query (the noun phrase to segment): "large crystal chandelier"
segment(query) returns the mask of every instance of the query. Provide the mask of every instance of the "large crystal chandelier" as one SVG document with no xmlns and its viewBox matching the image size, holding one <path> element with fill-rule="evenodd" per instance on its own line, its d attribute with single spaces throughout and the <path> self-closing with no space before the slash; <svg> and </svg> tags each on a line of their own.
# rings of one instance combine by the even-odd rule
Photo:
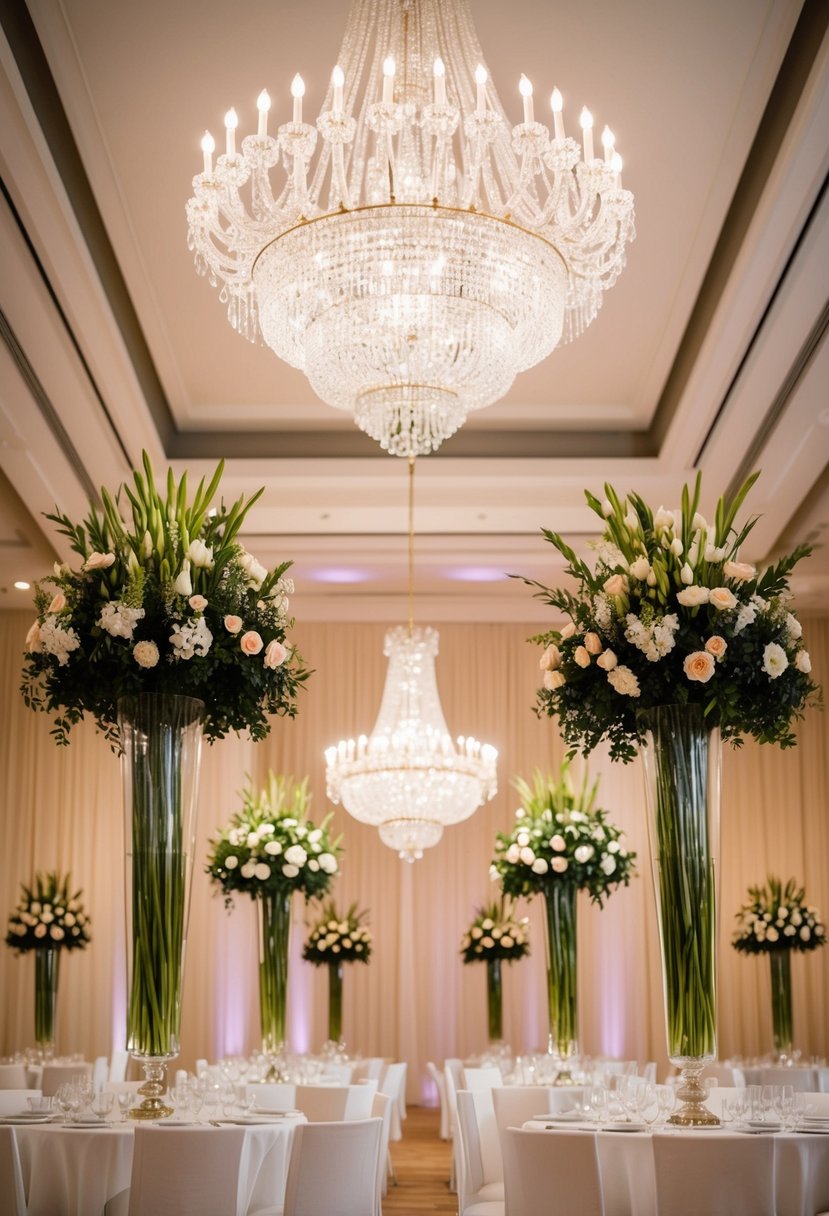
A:
<svg viewBox="0 0 829 1216">
<path fill-rule="evenodd" d="M 438 652 L 438 633 L 430 628 L 415 628 L 412 617 L 413 477 L 414 461 L 410 458 L 409 501 L 409 624 L 386 632 L 384 652 L 389 661 L 379 716 L 370 735 L 339 742 L 325 751 L 328 798 L 342 805 L 357 820 L 378 827 L 381 840 L 410 863 L 422 857 L 423 850 L 440 842 L 444 827 L 464 820 L 496 793 L 496 749 L 471 737 L 451 738 L 443 715 L 436 682 L 435 659 Z"/>
<path fill-rule="evenodd" d="M 580 143 L 565 133 L 562 95 L 552 92 L 552 132 L 535 118 L 532 83 L 522 76 L 523 121 L 512 127 L 491 84 L 466 0 L 354 0 L 337 64 L 315 127 L 303 115 L 304 83 L 294 78 L 292 119 L 268 134 L 270 99 L 264 90 L 258 98 L 258 130 L 236 143 L 238 116 L 232 108 L 225 117 L 226 149 L 213 164 L 214 141 L 208 132 L 202 142 L 205 170 L 196 176 L 187 214 L 197 270 L 218 286 L 232 325 L 253 341 L 260 335 L 279 357 L 305 372 L 316 393 L 330 405 L 353 412 L 359 426 L 391 453 L 408 457 L 434 450 L 463 424 L 469 412 L 501 399 L 518 372 L 532 366 L 589 326 L 624 265 L 626 243 L 634 237 L 632 194 L 620 185 L 621 164 L 610 129 L 604 128 L 601 156 L 594 155 L 593 119 L 582 110 Z"/>
</svg>

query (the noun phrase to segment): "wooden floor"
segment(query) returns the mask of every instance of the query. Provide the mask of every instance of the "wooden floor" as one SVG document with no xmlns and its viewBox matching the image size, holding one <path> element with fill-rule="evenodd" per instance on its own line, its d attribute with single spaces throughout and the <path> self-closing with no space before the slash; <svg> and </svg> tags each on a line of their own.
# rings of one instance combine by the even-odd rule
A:
<svg viewBox="0 0 829 1216">
<path fill-rule="evenodd" d="M 391 1154 L 398 1185 L 390 1181 L 388 1193 L 382 1204 L 383 1216 L 405 1216 L 425 1212 L 457 1213 L 457 1196 L 448 1188 L 451 1160 L 451 1144 L 439 1139 L 439 1113 L 437 1109 L 408 1106 L 408 1117 L 403 1124 L 403 1140 L 391 1144 Z"/>
</svg>

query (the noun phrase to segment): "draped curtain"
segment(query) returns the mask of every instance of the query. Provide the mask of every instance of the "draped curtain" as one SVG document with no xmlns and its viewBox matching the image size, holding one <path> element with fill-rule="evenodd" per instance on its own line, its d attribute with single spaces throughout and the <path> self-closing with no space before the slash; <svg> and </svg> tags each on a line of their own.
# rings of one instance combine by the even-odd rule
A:
<svg viewBox="0 0 829 1216">
<path fill-rule="evenodd" d="M 440 845 L 411 867 L 380 843 L 376 831 L 355 822 L 326 800 L 323 749 L 341 738 L 370 732 L 379 708 L 385 675 L 382 625 L 325 623 L 298 626 L 294 637 L 315 673 L 302 695 L 297 720 L 275 719 L 270 737 L 258 745 L 233 737 L 205 749 L 201 783 L 199 834 L 186 962 L 180 1067 L 256 1048 L 258 1036 L 256 908 L 244 897 L 229 911 L 204 874 L 209 836 L 239 808 L 239 792 L 248 777 L 260 783 L 269 769 L 311 779 L 313 819 L 332 811 L 346 854 L 332 893 L 338 904 L 368 907 L 375 944 L 371 964 L 345 968 L 344 1036 L 351 1051 L 409 1061 L 409 1100 L 433 1100 L 425 1061 L 475 1054 L 486 1046 L 485 967 L 460 964 L 459 942 L 477 907 L 497 894 L 488 874 L 495 832 L 509 828 L 517 802 L 511 778 L 557 767 L 565 751 L 554 722 L 533 715 L 539 652 L 525 642 L 538 624 L 441 625 L 436 674 L 449 731 L 472 735 L 498 747 L 499 793 L 467 822 L 447 830 Z M 125 1014 L 122 814 L 119 761 L 88 722 L 73 730 L 69 748 L 54 746 L 47 717 L 26 710 L 18 691 L 22 642 L 31 619 L 26 612 L 0 613 L 0 784 L 4 830 L 0 867 L 0 916 L 6 917 L 36 870 L 69 870 L 92 919 L 90 948 L 63 956 L 58 1011 L 58 1050 L 95 1057 L 123 1044 Z M 798 727 L 799 746 L 787 752 L 752 744 L 725 750 L 722 813 L 719 1038 L 721 1056 L 761 1054 L 771 1046 L 768 962 L 730 949 L 733 917 L 750 883 L 761 882 L 770 872 L 804 881 L 810 901 L 829 914 L 829 720 L 812 711 Z M 639 858 L 639 876 L 600 910 L 579 896 L 579 981 L 582 1047 L 591 1054 L 665 1062 L 660 972 L 639 763 L 612 766 L 605 754 L 593 753 L 589 769 L 600 776 L 599 802 L 624 829 Z M 546 1033 L 542 912 L 539 899 L 518 909 L 531 917 L 531 958 L 504 968 L 504 1035 L 516 1054 L 545 1048 Z M 289 1034 L 295 1050 L 318 1049 L 326 1034 L 327 975 L 301 960 L 301 944 L 316 911 L 295 898 L 289 987 Z M 793 959 L 795 1040 L 806 1056 L 829 1054 L 829 948 Z M 33 1043 L 34 959 L 0 950 L 0 1055 Z M 829 618 L 804 619 L 816 679 L 829 682 Z"/>
</svg>

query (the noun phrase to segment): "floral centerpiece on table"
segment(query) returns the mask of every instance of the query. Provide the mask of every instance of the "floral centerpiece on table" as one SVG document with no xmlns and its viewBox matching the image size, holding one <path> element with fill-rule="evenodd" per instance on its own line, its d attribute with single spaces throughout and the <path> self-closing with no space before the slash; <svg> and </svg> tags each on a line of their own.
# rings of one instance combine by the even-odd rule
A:
<svg viewBox="0 0 829 1216">
<path fill-rule="evenodd" d="M 82 891 L 70 892 L 70 875 L 61 875 L 56 872 L 36 873 L 35 882 L 30 886 L 21 883 L 22 898 L 10 916 L 6 944 L 19 953 L 46 948 L 63 950 L 84 949 L 89 943 L 89 921 L 81 901 Z"/>
<path fill-rule="evenodd" d="M 189 505 L 186 472 L 177 485 L 171 469 L 164 490 L 157 489 L 151 464 L 145 452 L 142 467 L 115 497 L 102 488 L 102 506 L 77 525 L 60 513 L 48 516 L 81 560 L 78 568 L 56 563 L 51 590 L 38 584 L 35 598 L 37 618 L 28 633 L 21 691 L 28 706 L 54 715 L 56 742 L 65 744 L 70 728 L 88 712 L 111 741 L 117 741 L 117 704 L 120 697 L 146 692 L 182 694 L 205 702 L 203 731 L 210 742 L 246 728 L 256 741 L 268 735 L 271 714 L 296 715 L 295 694 L 309 674 L 286 636 L 293 623 L 288 614 L 292 582 L 284 576 L 290 561 L 268 571 L 239 542 L 239 531 L 262 490 L 231 505 L 212 506 L 224 470 L 221 462 L 207 486 L 202 478 Z"/>
<path fill-rule="evenodd" d="M 22 897 L 9 918 L 6 943 L 18 953 L 35 952 L 35 1040 L 42 1052 L 48 1057 L 54 1050 L 56 1011 L 60 953 L 66 950 L 84 949 L 89 944 L 89 921 L 81 901 L 82 891 L 71 891 L 70 877 L 56 872 L 36 873 L 32 886 L 21 885 Z"/>
<path fill-rule="evenodd" d="M 795 742 L 790 725 L 819 690 L 810 678 L 811 662 L 802 640 L 802 626 L 789 608 L 788 573 L 812 550 L 802 545 L 761 572 L 740 559 L 740 549 L 756 521 L 735 528 L 735 517 L 755 479 L 755 473 L 731 499 L 720 498 L 712 525 L 699 512 L 700 476 L 692 494 L 684 487 L 681 510 L 652 509 L 634 492 L 623 499 L 607 484 L 603 501 L 586 492 L 587 502 L 605 524 L 592 570 L 556 533 L 543 529 L 544 536 L 565 558 L 578 590 L 550 589 L 528 579 L 538 596 L 569 617 L 564 625 L 537 638 L 546 648 L 540 661 L 544 684 L 538 695 L 538 713 L 557 716 L 565 742 L 586 752 L 607 739 L 613 759 L 633 760 L 644 732 L 636 711 L 676 703 L 701 705 L 707 725 L 736 743 L 742 733 L 786 747 Z"/>
<path fill-rule="evenodd" d="M 303 958 L 317 966 L 327 965 L 329 994 L 328 1007 L 328 1044 L 339 1046 L 342 1040 L 343 986 L 343 964 L 354 962 L 368 963 L 372 947 L 372 935 L 365 922 L 369 913 L 364 910 L 358 912 L 356 903 L 351 904 L 343 917 L 338 912 L 336 904 L 332 901 L 323 907 L 321 917 L 312 928 L 303 948 Z"/>
<path fill-rule="evenodd" d="M 626 847 L 624 835 L 595 804 L 598 782 L 589 785 L 587 771 L 580 788 L 575 788 L 570 778 L 569 759 L 564 760 L 558 778 L 535 773 L 532 785 L 519 778 L 514 783 L 522 802 L 515 814 L 515 825 L 509 833 L 498 833 L 491 875 L 500 881 L 504 894 L 514 898 L 542 893 L 545 900 L 548 954 L 548 1004 L 551 1040 L 563 1061 L 576 1051 L 578 1019 L 576 980 L 576 893 L 586 889 L 592 900 L 601 906 L 605 898 L 620 885 L 628 885 L 634 872 L 635 854 Z"/>
<path fill-rule="evenodd" d="M 502 962 L 511 962 L 522 958 L 529 953 L 529 933 L 528 918 L 515 918 L 503 899 L 479 908 L 461 943 L 461 954 L 464 964 L 483 962 L 487 965 L 487 988 L 488 1034 L 491 1042 L 500 1042 L 503 1037 L 502 994 Z"/>
<path fill-rule="evenodd" d="M 310 800 L 307 779 L 297 783 L 291 778 L 270 773 L 265 787 L 258 792 L 250 785 L 243 791 L 243 807 L 210 843 L 211 851 L 206 872 L 224 893 L 226 906 L 232 906 L 234 894 L 242 892 L 258 902 L 260 917 L 260 1014 L 264 1053 L 276 1057 L 285 1041 L 287 978 L 291 896 L 298 890 L 307 899 L 324 895 L 339 867 L 339 839 L 332 839 L 329 831 L 330 813 L 318 827 L 306 816 Z M 273 1066 L 270 1075 L 275 1076 L 278 1070 Z"/>
<path fill-rule="evenodd" d="M 743 953 L 768 955 L 770 964 L 773 1038 L 775 1048 L 781 1057 L 787 1058 L 791 1055 L 793 1040 L 793 1024 L 790 958 L 792 951 L 808 952 L 825 945 L 827 940 L 826 928 L 818 909 L 805 903 L 805 889 L 792 877 L 784 885 L 778 877 L 770 876 L 764 886 L 753 886 L 748 889 L 749 902 L 743 905 L 737 914 L 737 926 L 732 941 L 733 948 Z"/>
</svg>

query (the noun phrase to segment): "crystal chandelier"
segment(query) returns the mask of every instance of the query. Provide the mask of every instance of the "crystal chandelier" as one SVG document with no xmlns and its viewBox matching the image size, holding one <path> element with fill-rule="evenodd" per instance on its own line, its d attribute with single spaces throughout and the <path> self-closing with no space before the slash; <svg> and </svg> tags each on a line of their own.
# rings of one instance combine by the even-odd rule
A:
<svg viewBox="0 0 829 1216">
<path fill-rule="evenodd" d="M 413 488 L 414 461 L 410 458 L 409 501 L 409 627 L 395 627 L 385 634 L 384 653 L 389 661 L 379 716 L 370 735 L 348 740 L 326 749 L 327 796 L 359 821 L 378 827 L 381 840 L 411 863 L 440 841 L 445 826 L 463 821 L 497 792 L 495 748 L 469 737 L 450 738 L 439 699 L 434 663 L 438 650 L 438 633 L 430 628 L 414 628 L 412 616 Z"/>
<path fill-rule="evenodd" d="M 535 118 L 532 83 L 522 76 L 523 121 L 512 128 L 489 79 L 466 0 L 355 0 L 322 110 L 314 127 L 303 116 L 304 83 L 294 78 L 292 119 L 268 134 L 269 95 L 258 96 L 258 130 L 236 145 L 237 114 L 232 108 L 225 117 L 226 149 L 213 164 L 214 141 L 208 132 L 202 141 L 205 170 L 193 179 L 194 193 L 186 208 L 197 270 L 219 287 L 231 324 L 252 341 L 260 336 L 280 358 L 305 372 L 315 392 L 328 404 L 353 413 L 359 426 L 391 453 L 408 457 L 433 451 L 475 411 L 503 397 L 518 372 L 534 365 L 589 326 L 624 265 L 626 244 L 634 237 L 633 195 L 620 185 L 621 164 L 610 129 L 604 127 L 601 156 L 594 155 L 593 120 L 586 108 L 581 113 L 581 142 L 565 134 L 562 97 L 556 88 L 552 95 L 553 132 Z"/>
</svg>

